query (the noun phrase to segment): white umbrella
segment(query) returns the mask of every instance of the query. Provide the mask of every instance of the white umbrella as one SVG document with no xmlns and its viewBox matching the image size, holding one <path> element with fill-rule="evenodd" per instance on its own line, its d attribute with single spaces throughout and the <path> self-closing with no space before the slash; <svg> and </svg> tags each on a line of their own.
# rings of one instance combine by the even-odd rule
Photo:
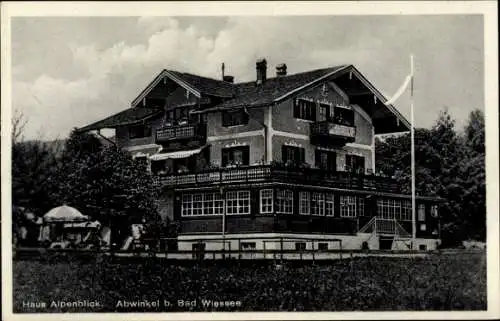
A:
<svg viewBox="0 0 500 321">
<path fill-rule="evenodd" d="M 81 213 L 76 209 L 67 205 L 63 205 L 52 209 L 44 215 L 45 221 L 50 222 L 80 222 L 89 220 L 88 216 L 86 216 Z"/>
</svg>

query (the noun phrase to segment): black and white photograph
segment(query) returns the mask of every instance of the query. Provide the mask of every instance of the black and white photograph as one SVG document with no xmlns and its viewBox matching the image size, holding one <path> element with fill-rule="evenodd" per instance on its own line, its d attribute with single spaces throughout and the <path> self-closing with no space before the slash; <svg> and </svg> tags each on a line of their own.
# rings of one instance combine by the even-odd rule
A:
<svg viewBox="0 0 500 321">
<path fill-rule="evenodd" d="M 498 48 L 497 3 L 493 1 L 433 2 L 325 2 L 253 2 L 107 3 L 2 3 L 2 317 L 6 320 L 67 317 L 69 312 L 82 319 L 197 319 L 316 319 L 395 318 L 499 318 L 498 101 Z"/>
</svg>

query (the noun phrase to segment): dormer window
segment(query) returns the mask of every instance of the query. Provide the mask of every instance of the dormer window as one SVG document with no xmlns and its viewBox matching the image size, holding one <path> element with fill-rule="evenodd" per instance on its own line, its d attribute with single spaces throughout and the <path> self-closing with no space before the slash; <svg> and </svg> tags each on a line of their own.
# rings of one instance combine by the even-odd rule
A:
<svg viewBox="0 0 500 321">
<path fill-rule="evenodd" d="M 248 124 L 248 115 L 244 110 L 240 109 L 241 110 L 231 111 L 226 111 L 222 112 L 222 125 L 225 127 L 235 126 L 240 125 L 244 125 Z"/>
<path fill-rule="evenodd" d="M 152 135 L 152 131 L 150 126 L 144 125 L 136 125 L 129 127 L 129 138 L 132 139 L 140 138 L 149 137 Z"/>
<path fill-rule="evenodd" d="M 294 117 L 300 119 L 311 121 L 315 121 L 316 119 L 316 103 L 313 101 L 308 100 L 300 98 L 294 100 Z"/>
</svg>

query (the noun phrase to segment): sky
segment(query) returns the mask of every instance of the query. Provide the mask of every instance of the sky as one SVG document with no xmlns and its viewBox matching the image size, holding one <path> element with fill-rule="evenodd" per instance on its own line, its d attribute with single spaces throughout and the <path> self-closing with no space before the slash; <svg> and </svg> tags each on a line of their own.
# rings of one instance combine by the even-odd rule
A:
<svg viewBox="0 0 500 321">
<path fill-rule="evenodd" d="M 268 61 L 268 74 L 274 74 L 274 66 L 286 62 L 289 74 L 314 69 L 352 63 L 388 98 L 397 90 L 409 72 L 409 54 L 415 56 L 415 126 L 430 128 L 442 110 L 447 109 L 457 123 L 458 128 L 462 127 L 473 109 L 484 109 L 484 72 L 483 19 L 482 15 L 358 16 L 295 16 L 139 17 L 16 17 L 11 20 L 12 104 L 13 110 L 22 112 L 28 122 L 24 134 L 26 139 L 59 139 L 67 137 L 72 128 L 86 125 L 128 108 L 131 102 L 162 69 L 171 69 L 219 79 L 221 63 L 225 63 L 225 73 L 235 76 L 235 82 L 255 80 L 255 61 L 263 56 Z M 410 118 L 410 101 L 407 92 L 394 104 L 405 117 Z"/>
</svg>

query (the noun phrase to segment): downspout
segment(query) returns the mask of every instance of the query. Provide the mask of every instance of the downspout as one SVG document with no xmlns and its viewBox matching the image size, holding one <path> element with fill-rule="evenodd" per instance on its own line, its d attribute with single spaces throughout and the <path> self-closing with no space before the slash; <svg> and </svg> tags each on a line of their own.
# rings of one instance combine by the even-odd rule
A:
<svg viewBox="0 0 500 321">
<path fill-rule="evenodd" d="M 267 125 L 259 120 L 254 118 L 263 128 L 264 130 L 264 163 L 266 163 L 268 158 L 268 144 L 267 140 L 269 133 L 269 129 Z M 246 115 L 250 118 L 250 115 L 246 107 L 243 108 Z"/>
</svg>

